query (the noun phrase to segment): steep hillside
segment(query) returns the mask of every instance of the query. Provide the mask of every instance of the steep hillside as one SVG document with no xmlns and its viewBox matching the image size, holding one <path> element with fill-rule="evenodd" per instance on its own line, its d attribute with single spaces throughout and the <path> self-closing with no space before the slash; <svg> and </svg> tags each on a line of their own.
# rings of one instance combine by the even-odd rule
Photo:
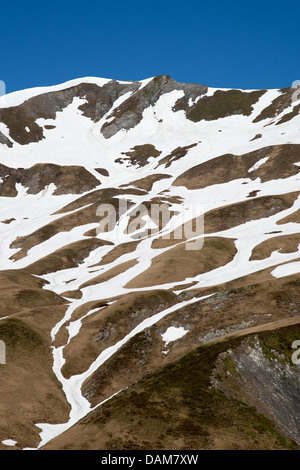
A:
<svg viewBox="0 0 300 470">
<path fill-rule="evenodd" d="M 6 364 L 0 364 L 2 374 L 0 436 L 0 449 L 48 448 L 105 449 L 151 448 L 192 449 L 294 448 L 300 445 L 300 432 L 298 428 L 297 367 L 291 361 L 293 341 L 299 339 L 300 309 L 300 102 L 293 100 L 294 89 L 272 90 L 238 90 L 210 88 L 204 85 L 177 83 L 166 75 L 135 82 L 125 82 L 95 78 L 78 79 L 58 86 L 20 91 L 0 98 L 0 339 L 6 345 Z M 16 445 L 6 446 L 6 440 L 13 440 Z M 287 419 L 295 424 L 288 430 Z"/>
</svg>

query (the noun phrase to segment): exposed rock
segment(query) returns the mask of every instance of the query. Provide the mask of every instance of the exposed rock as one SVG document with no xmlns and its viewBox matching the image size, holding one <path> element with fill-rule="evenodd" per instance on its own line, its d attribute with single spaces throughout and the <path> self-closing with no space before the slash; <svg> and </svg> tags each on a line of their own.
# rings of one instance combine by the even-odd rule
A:
<svg viewBox="0 0 300 470">
<path fill-rule="evenodd" d="M 28 188 L 27 193 L 30 194 L 37 194 L 52 183 L 56 186 L 56 188 L 53 194 L 55 195 L 66 194 L 80 194 L 91 190 L 100 185 L 100 181 L 83 167 L 79 166 L 62 166 L 51 164 L 37 164 L 27 170 L 24 170 L 20 178 L 20 182 L 24 187 Z"/>
<path fill-rule="evenodd" d="M 163 94 L 171 92 L 175 90 L 182 90 L 185 95 L 185 101 L 190 99 L 194 100 L 207 92 L 207 87 L 202 85 L 192 84 L 184 84 L 176 82 L 167 75 L 162 75 L 156 77 L 148 83 L 145 87 L 138 91 L 118 107 L 114 110 L 112 114 L 107 117 L 111 120 L 102 126 L 101 131 L 105 138 L 110 138 L 122 129 L 128 130 L 136 126 L 141 121 L 144 110 L 151 106 L 153 106 Z"/>
</svg>

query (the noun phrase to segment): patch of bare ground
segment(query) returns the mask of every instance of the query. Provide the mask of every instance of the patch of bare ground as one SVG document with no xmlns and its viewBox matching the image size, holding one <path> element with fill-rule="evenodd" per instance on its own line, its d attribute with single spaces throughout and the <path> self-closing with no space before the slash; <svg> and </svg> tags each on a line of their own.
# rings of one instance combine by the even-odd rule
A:
<svg viewBox="0 0 300 470">
<path fill-rule="evenodd" d="M 30 168 L 23 171 L 18 181 L 25 187 L 27 188 L 27 194 L 37 194 L 43 190 L 53 182 L 56 188 L 53 194 L 55 195 L 68 194 L 80 194 L 91 190 L 100 185 L 100 181 L 82 166 L 62 166 L 48 163 L 46 164 L 37 164 Z"/>
<path fill-rule="evenodd" d="M 182 281 L 186 279 L 212 270 L 218 267 L 223 266 L 231 261 L 236 253 L 236 249 L 233 240 L 224 238 L 212 237 L 206 237 L 202 250 L 186 250 L 185 244 L 180 245 L 170 249 L 164 253 L 153 258 L 151 266 L 144 272 L 129 282 L 125 287 L 132 288 L 136 288 L 153 286 L 173 282 Z"/>
<path fill-rule="evenodd" d="M 20 313 L 25 309 L 38 307 L 49 306 L 57 307 L 59 305 L 67 303 L 65 299 L 54 293 L 42 287 L 47 284 L 47 282 L 29 274 L 19 270 L 8 270 L 6 271 L 0 271 L 0 317 L 4 317 L 16 313 Z"/>
<path fill-rule="evenodd" d="M 106 301 L 92 301 L 85 303 L 81 305 L 75 309 L 72 315 L 72 322 L 82 318 L 85 315 L 91 310 L 96 309 L 100 309 L 108 305 Z M 60 329 L 56 335 L 54 343 L 55 347 L 59 347 L 64 346 L 67 344 L 69 336 L 69 332 L 67 328 L 70 325 L 67 321 Z"/>
<path fill-rule="evenodd" d="M 6 145 L 7 147 L 12 148 L 13 146 L 13 144 L 11 140 L 9 139 L 0 131 L 0 144 Z"/>
<path fill-rule="evenodd" d="M 256 140 L 262 137 L 262 134 L 256 134 L 255 137 L 254 137 L 251 139 L 249 140 L 252 141 Z"/>
<path fill-rule="evenodd" d="M 151 191 L 153 186 L 157 181 L 161 181 L 162 179 L 166 179 L 171 178 L 171 175 L 163 174 L 153 174 L 146 177 L 136 180 L 133 181 L 127 185 L 123 185 L 120 187 L 132 186 L 132 185 L 140 189 L 147 191 Z"/>
<path fill-rule="evenodd" d="M 89 256 L 91 252 L 103 246 L 110 244 L 111 243 L 95 238 L 90 238 L 75 242 L 65 246 L 42 258 L 30 265 L 26 267 L 26 271 L 32 274 L 39 275 L 43 275 L 49 273 L 71 268 L 76 267 L 80 264 Z"/>
<path fill-rule="evenodd" d="M 111 252 L 110 250 L 106 255 L 104 255 L 100 262 L 96 264 L 91 266 L 91 267 L 104 265 L 109 264 L 113 262 L 125 254 L 131 253 L 135 251 L 137 247 L 140 242 L 138 241 L 132 241 L 134 242 L 129 242 L 123 243 L 112 248 Z"/>
<path fill-rule="evenodd" d="M 250 260 L 261 260 L 270 257 L 273 252 L 278 251 L 281 253 L 293 253 L 298 251 L 298 247 L 300 244 L 300 234 L 299 234 L 277 236 L 264 241 L 255 247 L 252 251 L 251 255 Z"/>
<path fill-rule="evenodd" d="M 82 327 L 78 335 L 72 339 L 68 346 L 64 350 L 64 355 L 66 362 L 62 370 L 63 374 L 68 377 L 85 371 L 101 352 L 117 343 L 141 322 L 145 319 L 173 305 L 177 302 L 177 296 L 170 291 L 165 291 L 155 290 L 142 293 L 130 293 L 122 296 L 112 304 L 102 308 L 105 303 L 99 303 L 99 311 L 84 319 Z M 84 314 L 87 310 L 97 308 L 94 303 L 75 312 L 76 316 Z"/>
<path fill-rule="evenodd" d="M 76 290 L 70 291 L 66 291 L 60 294 L 63 298 L 64 297 L 72 299 L 81 299 L 82 297 L 82 292 L 78 289 Z"/>
<path fill-rule="evenodd" d="M 208 97 L 204 96 L 189 108 L 184 103 L 181 99 L 177 101 L 173 111 L 177 111 L 181 109 L 185 109 L 187 118 L 195 122 L 198 122 L 202 120 L 207 120 L 207 121 L 220 119 L 232 115 L 242 115 L 249 116 L 253 110 L 253 106 L 264 93 L 267 90 L 261 90 L 250 92 L 244 92 L 240 90 L 231 90 L 225 91 L 221 90 L 217 90 L 213 95 Z"/>
<path fill-rule="evenodd" d="M 292 101 L 292 94 L 294 90 L 290 87 L 291 88 L 286 88 L 281 90 L 281 95 L 274 99 L 270 105 L 263 109 L 261 113 L 253 121 L 254 123 L 259 122 L 265 119 L 269 119 L 274 118 L 282 112 L 291 105 Z"/>
<path fill-rule="evenodd" d="M 198 145 L 196 143 L 183 147 L 178 147 L 171 152 L 170 154 L 165 157 L 161 159 L 158 166 L 164 165 L 166 167 L 164 168 L 169 168 L 172 164 L 174 162 L 179 160 L 185 156 L 186 156 L 189 150 L 194 147 Z"/>
<path fill-rule="evenodd" d="M 0 408 L 1 412 L 0 441 L 9 438 L 17 441 L 16 449 L 21 449 L 25 447 L 35 447 L 40 443 L 39 428 L 34 424 L 39 422 L 58 423 L 67 422 L 70 409 L 61 386 L 52 369 L 53 362 L 50 331 L 54 326 L 64 315 L 67 306 L 54 305 L 26 309 L 10 318 L 0 321 L 0 339 L 6 343 L 6 364 L 1 366 Z M 1 443 L 1 449 L 6 449 Z"/>
<path fill-rule="evenodd" d="M 154 145 L 150 144 L 145 144 L 141 145 L 137 145 L 127 152 L 120 153 L 126 157 L 120 157 L 114 161 L 121 163 L 129 161 L 134 165 L 137 165 L 141 167 L 145 166 L 147 164 L 150 157 L 157 158 L 161 153 L 161 151 L 157 150 Z"/>
<path fill-rule="evenodd" d="M 193 281 L 193 282 L 181 284 L 179 284 L 176 286 L 172 287 L 172 289 L 174 292 L 179 291 L 183 291 L 181 290 L 187 289 L 197 284 L 197 281 Z"/>
<path fill-rule="evenodd" d="M 0 222 L 7 225 L 8 225 L 17 219 L 13 218 L 9 218 L 11 219 L 7 219 Z"/>
<path fill-rule="evenodd" d="M 110 269 L 102 274 L 98 275 L 90 280 L 82 284 L 79 289 L 83 289 L 84 288 L 102 283 L 107 281 L 123 273 L 137 264 L 137 261 L 138 260 L 135 259 L 122 263 L 117 266 Z"/>
<path fill-rule="evenodd" d="M 58 233 L 71 231 L 74 227 L 83 226 L 92 223 L 100 223 L 100 218 L 97 212 L 98 204 L 94 204 L 57 219 L 29 234 L 24 236 L 18 237 L 11 243 L 10 248 L 13 249 L 21 249 L 9 259 L 19 260 L 25 257 L 30 249 L 48 240 Z M 117 200 L 113 198 L 105 201 L 106 203 L 110 203 L 115 206 L 117 213 L 118 211 L 119 205 Z"/>
<path fill-rule="evenodd" d="M 212 233 L 229 229 L 253 220 L 257 220 L 263 218 L 267 218 L 291 207 L 297 199 L 300 193 L 298 192 L 283 194 L 285 195 L 264 196 L 253 199 L 247 200 L 234 204 L 215 209 L 206 213 L 204 217 L 205 223 L 204 228 L 206 233 Z"/>
<path fill-rule="evenodd" d="M 221 207 L 205 213 L 204 216 L 204 233 L 209 234 L 227 230 L 250 221 L 268 217 L 291 207 L 299 195 L 299 191 L 278 196 L 264 196 Z M 152 248 L 164 248 L 187 240 L 184 234 L 184 225 L 180 229 L 183 237 L 178 239 L 176 231 L 171 232 L 167 238 L 161 237 L 156 238 L 152 243 Z M 201 218 L 191 220 L 193 231 L 196 231 L 196 227 L 200 227 Z"/>
<path fill-rule="evenodd" d="M 117 196 L 126 194 L 143 195 L 144 192 L 134 188 L 128 188 L 124 189 L 118 188 L 106 188 L 102 189 L 98 189 L 76 199 L 70 203 L 66 206 L 54 213 L 54 215 L 63 214 L 83 208 L 88 205 L 98 205 L 102 203 L 109 203 L 113 198 Z"/>
<path fill-rule="evenodd" d="M 277 125 L 279 125 L 283 123 L 287 122 L 295 117 L 299 115 L 300 109 L 300 105 L 296 106 L 295 106 L 293 110 L 289 113 L 285 114 L 276 124 Z"/>
<path fill-rule="evenodd" d="M 99 310 L 109 305 L 109 302 L 114 302 L 118 300 L 122 296 L 116 296 L 118 297 L 113 297 L 101 300 L 91 301 L 82 304 L 77 307 L 74 311 L 72 315 L 72 321 L 74 321 L 80 319 L 92 310 L 98 309 Z"/>
<path fill-rule="evenodd" d="M 140 239 L 154 234 L 163 229 L 177 212 L 171 208 L 171 198 L 163 196 L 155 197 L 150 200 L 144 200 L 141 204 L 134 207 L 133 210 L 128 213 L 129 217 L 128 224 L 126 228 L 126 233 L 131 234 L 131 239 Z M 139 231 L 146 226 L 145 215 L 149 217 L 155 226 L 150 229 L 145 228 L 144 232 Z M 173 202 L 177 203 L 179 202 L 177 198 L 172 198 Z M 140 232 L 135 235 L 136 230 Z"/>
<path fill-rule="evenodd" d="M 19 179 L 22 173 L 23 169 L 16 169 L 10 168 L 0 163 L 0 197 L 15 197 L 17 194 L 16 183 L 19 182 Z"/>
<path fill-rule="evenodd" d="M 109 173 L 107 169 L 103 168 L 95 168 L 96 171 L 103 176 L 108 177 L 109 175 Z"/>
<path fill-rule="evenodd" d="M 300 144 L 286 144 L 267 147 L 246 154 L 240 155 L 226 154 L 208 161 L 200 164 L 186 171 L 175 180 L 173 186 L 185 186 L 189 189 L 200 189 L 212 185 L 226 183 L 235 179 L 248 178 L 253 179 L 260 178 L 262 182 L 286 178 L 295 175 L 299 173 L 299 169 L 295 164 L 299 162 L 300 156 Z M 249 171 L 258 161 L 268 157 L 268 159 L 262 165 L 250 172 Z"/>
<path fill-rule="evenodd" d="M 262 190 L 255 190 L 251 191 L 248 195 L 247 198 L 252 198 L 257 196 L 257 194 Z"/>
<path fill-rule="evenodd" d="M 288 223 L 300 223 L 300 209 L 298 209 L 291 214 L 284 218 L 278 221 L 277 222 L 278 225 L 280 225 Z"/>
</svg>

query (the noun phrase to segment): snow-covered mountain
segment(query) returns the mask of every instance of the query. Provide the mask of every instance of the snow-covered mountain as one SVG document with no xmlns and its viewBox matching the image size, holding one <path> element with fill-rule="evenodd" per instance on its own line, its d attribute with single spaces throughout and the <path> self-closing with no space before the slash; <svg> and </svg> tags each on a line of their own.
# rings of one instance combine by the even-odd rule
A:
<svg viewBox="0 0 300 470">
<path fill-rule="evenodd" d="M 281 90 L 250 90 L 216 89 L 202 85 L 177 83 L 166 75 L 130 83 L 96 78 L 77 79 L 58 86 L 20 91 L 0 98 L 0 339 L 6 345 L 6 364 L 1 365 L 0 448 L 103 448 L 287 448 L 291 440 L 300 445 L 300 401 L 296 393 L 299 382 L 297 367 L 291 362 L 292 342 L 300 338 L 300 100 L 295 99 L 294 87 Z M 102 227 L 103 208 L 112 209 L 115 220 Z M 156 207 L 163 208 L 166 219 L 155 212 Z M 177 230 L 199 226 L 201 231 Z"/>
</svg>

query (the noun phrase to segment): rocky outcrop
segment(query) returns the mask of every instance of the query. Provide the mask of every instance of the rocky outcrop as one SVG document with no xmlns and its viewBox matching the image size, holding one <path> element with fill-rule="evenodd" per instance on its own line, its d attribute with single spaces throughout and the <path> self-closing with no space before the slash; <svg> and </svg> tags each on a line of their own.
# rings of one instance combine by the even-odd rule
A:
<svg viewBox="0 0 300 470">
<path fill-rule="evenodd" d="M 140 90 L 115 109 L 112 114 L 108 116 L 109 121 L 102 126 L 101 131 L 105 138 L 110 138 L 122 129 L 128 130 L 136 126 L 142 119 L 144 110 L 151 106 L 154 106 L 160 97 L 165 94 L 177 90 L 184 92 L 184 102 L 188 102 L 190 100 L 194 100 L 207 92 L 207 87 L 203 85 L 191 84 L 182 84 L 173 80 L 167 75 L 162 75 L 156 77 Z"/>
</svg>

